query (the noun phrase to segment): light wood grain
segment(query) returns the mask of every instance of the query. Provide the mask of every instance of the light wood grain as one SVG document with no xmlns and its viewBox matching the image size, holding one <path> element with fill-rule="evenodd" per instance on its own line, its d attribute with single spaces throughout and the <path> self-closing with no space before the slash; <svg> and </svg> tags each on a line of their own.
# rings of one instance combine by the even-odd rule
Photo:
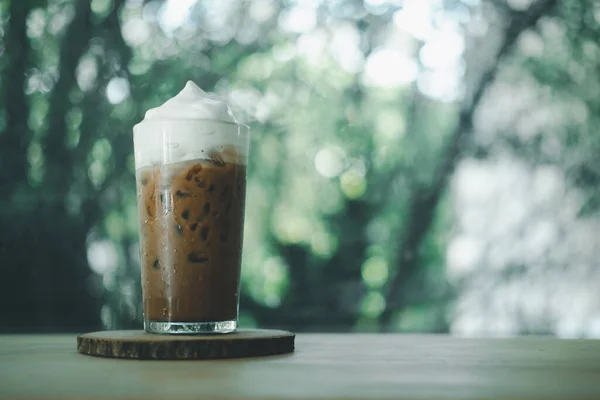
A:
<svg viewBox="0 0 600 400">
<path fill-rule="evenodd" d="M 76 352 L 76 337 L 59 335 L 0 336 L 0 399 L 83 399 L 271 399 L 551 399 L 600 398 L 600 341 L 562 340 L 525 338 L 508 340 L 459 339 L 441 336 L 364 335 L 297 335 L 295 354 L 262 358 L 212 361 L 145 361 L 110 359 L 84 356 Z"/>
<path fill-rule="evenodd" d="M 125 330 L 93 332 L 77 336 L 77 349 L 79 353 L 95 356 L 119 358 L 164 360 L 175 359 L 183 360 L 190 359 L 218 359 L 265 356 L 291 353 L 294 349 L 294 333 L 278 330 L 240 329 L 236 333 L 186 336 L 182 335 L 164 335 L 150 334 L 140 330 Z"/>
</svg>

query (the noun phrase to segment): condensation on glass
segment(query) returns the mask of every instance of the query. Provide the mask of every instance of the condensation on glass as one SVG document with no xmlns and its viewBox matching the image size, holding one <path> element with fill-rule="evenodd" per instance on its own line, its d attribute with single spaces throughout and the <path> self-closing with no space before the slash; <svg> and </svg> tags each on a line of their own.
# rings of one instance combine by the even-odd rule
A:
<svg viewBox="0 0 600 400">
<path fill-rule="evenodd" d="M 137 198 L 139 217 L 142 285 L 145 330 L 152 333 L 183 334 L 229 332 L 237 330 L 239 299 L 241 259 L 243 231 L 249 129 L 245 125 L 215 121 L 196 121 L 173 122 L 147 121 L 134 129 Z"/>
</svg>

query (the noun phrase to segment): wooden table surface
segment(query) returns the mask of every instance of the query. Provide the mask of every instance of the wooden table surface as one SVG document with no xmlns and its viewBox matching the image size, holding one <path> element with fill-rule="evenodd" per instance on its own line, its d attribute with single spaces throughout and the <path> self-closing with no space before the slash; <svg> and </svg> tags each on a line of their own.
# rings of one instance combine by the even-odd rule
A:
<svg viewBox="0 0 600 400">
<path fill-rule="evenodd" d="M 560 340 L 544 338 L 492 339 L 461 339 L 444 336 L 424 336 L 352 334 L 306 334 L 297 336 L 295 354 L 265 358 L 212 361 L 142 361 L 98 358 L 77 354 L 75 335 L 0 335 L 0 399 L 18 398 L 23 399 L 241 399 L 505 399 L 600 398 L 600 341 Z"/>
</svg>

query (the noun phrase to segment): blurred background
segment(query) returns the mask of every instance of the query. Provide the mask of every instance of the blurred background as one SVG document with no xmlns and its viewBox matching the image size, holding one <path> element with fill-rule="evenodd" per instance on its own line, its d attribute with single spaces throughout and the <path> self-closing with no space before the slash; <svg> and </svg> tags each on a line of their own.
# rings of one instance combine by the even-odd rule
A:
<svg viewBox="0 0 600 400">
<path fill-rule="evenodd" d="M 600 337 L 600 9 L 600 2 L 587 0 L 1 0 L 0 9 L 0 332 L 74 331 L 141 327 L 141 288 L 131 127 L 142 119 L 144 112 L 178 93 L 188 79 L 228 99 L 237 115 L 253 129 L 245 234 L 241 312 L 242 326 L 278 327 L 299 331 L 368 331 L 441 332 L 470 336 L 555 335 L 562 337 Z"/>
</svg>

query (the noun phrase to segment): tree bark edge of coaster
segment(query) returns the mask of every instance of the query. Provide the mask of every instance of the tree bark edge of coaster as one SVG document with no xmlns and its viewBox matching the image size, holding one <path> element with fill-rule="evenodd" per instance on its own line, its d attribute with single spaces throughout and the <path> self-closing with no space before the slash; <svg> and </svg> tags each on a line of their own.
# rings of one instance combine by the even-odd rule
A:
<svg viewBox="0 0 600 400">
<path fill-rule="evenodd" d="M 152 334 L 139 330 L 126 330 L 102 331 L 83 334 L 77 337 L 77 351 L 82 354 L 101 357 L 134 359 L 159 360 L 222 359 L 235 358 L 258 357 L 291 353 L 294 349 L 295 335 L 289 331 L 260 329 L 240 329 L 236 332 L 227 334 L 191 335 L 164 335 Z"/>
</svg>

